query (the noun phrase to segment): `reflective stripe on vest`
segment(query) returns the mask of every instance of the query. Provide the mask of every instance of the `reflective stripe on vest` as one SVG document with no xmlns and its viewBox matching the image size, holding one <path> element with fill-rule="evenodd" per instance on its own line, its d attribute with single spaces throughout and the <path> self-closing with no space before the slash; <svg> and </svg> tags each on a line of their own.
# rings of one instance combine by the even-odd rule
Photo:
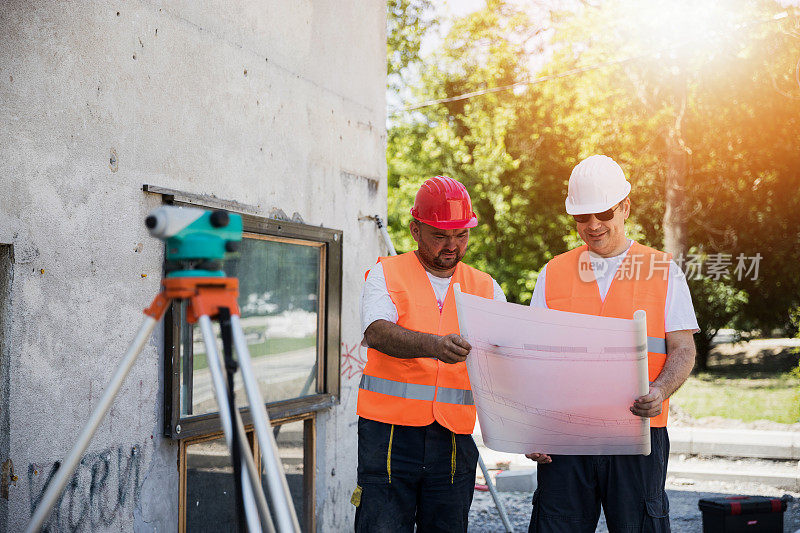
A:
<svg viewBox="0 0 800 533">
<path fill-rule="evenodd" d="M 358 396 L 357 414 L 365 418 L 395 425 L 422 426 L 437 422 L 455 433 L 470 434 L 474 428 L 476 412 L 465 363 L 446 364 L 426 353 L 413 358 L 395 358 L 369 347 Z M 428 276 L 414 252 L 409 253 L 381 259 L 389 295 L 398 312 L 397 325 L 409 330 L 440 335 L 459 333 L 457 316 L 452 286 L 459 283 L 463 292 L 487 298 L 494 297 L 491 276 L 458 262 L 441 309 L 438 304 Z"/>
<path fill-rule="evenodd" d="M 668 285 L 669 255 L 634 242 L 619 267 L 605 297 L 602 301 L 594 275 L 587 281 L 586 270 L 588 247 L 584 245 L 556 257 L 547 264 L 545 295 L 548 308 L 565 311 L 602 316 L 631 319 L 635 310 L 642 309 L 647 313 L 648 378 L 650 382 L 655 380 L 663 368 L 666 357 L 665 323 L 664 316 Z M 649 419 L 651 427 L 665 427 L 668 415 L 668 399 L 662 403 L 662 414 Z"/>
<path fill-rule="evenodd" d="M 415 384 L 395 381 L 363 374 L 358 388 L 370 391 L 401 398 L 430 401 L 436 400 L 440 402 L 464 405 L 474 405 L 472 390 L 454 389 L 439 387 L 437 392 L 437 386 Z"/>
<path fill-rule="evenodd" d="M 647 341 L 647 351 L 652 353 L 665 354 L 667 353 L 666 348 L 666 342 L 665 338 L 652 337 L 648 336 Z"/>
</svg>

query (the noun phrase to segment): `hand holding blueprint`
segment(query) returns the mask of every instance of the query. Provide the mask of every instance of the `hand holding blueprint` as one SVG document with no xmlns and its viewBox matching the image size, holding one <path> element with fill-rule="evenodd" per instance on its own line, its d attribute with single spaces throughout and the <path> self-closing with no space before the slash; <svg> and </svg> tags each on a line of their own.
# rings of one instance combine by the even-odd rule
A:
<svg viewBox="0 0 800 533">
<path fill-rule="evenodd" d="M 486 299 L 463 293 L 456 287 L 455 295 L 461 335 L 473 346 L 466 361 L 484 442 L 490 448 L 503 452 L 600 455 L 609 454 L 650 454 L 649 420 L 632 414 L 629 409 L 634 399 L 648 393 L 646 324 L 644 311 L 637 311 L 633 320 L 602 317 L 535 308 Z"/>
</svg>

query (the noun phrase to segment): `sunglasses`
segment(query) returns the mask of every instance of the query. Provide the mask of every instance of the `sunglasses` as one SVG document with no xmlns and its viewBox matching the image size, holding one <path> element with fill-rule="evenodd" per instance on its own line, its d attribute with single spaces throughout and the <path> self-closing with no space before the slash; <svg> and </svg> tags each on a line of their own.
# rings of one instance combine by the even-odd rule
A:
<svg viewBox="0 0 800 533">
<path fill-rule="evenodd" d="M 598 213 L 592 215 L 600 221 L 608 221 L 614 218 L 614 211 L 618 208 L 620 204 L 619 204 L 605 211 Z M 592 214 L 578 214 L 573 216 L 574 220 L 579 223 L 585 223 L 589 221 Z"/>
</svg>

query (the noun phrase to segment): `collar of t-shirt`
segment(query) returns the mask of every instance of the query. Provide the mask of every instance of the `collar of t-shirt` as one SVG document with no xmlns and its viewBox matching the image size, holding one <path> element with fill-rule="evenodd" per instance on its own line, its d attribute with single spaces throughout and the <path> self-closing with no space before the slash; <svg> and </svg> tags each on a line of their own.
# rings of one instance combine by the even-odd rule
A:
<svg viewBox="0 0 800 533">
<path fill-rule="evenodd" d="M 610 257 L 603 257 L 592 252 L 589 252 L 590 260 L 602 300 L 604 300 L 609 290 L 615 274 L 628 252 L 633 242 L 629 238 L 628 246 L 623 252 L 618 255 Z"/>
<path fill-rule="evenodd" d="M 426 271 L 426 273 L 430 281 L 435 294 L 438 306 L 440 311 L 442 310 L 450 283 L 451 277 L 444 278 L 436 276 Z"/>
</svg>

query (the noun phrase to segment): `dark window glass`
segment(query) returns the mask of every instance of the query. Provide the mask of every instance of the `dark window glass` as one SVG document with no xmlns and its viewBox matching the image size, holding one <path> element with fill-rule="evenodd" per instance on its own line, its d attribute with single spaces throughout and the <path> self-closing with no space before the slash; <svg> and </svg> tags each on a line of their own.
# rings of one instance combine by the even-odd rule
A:
<svg viewBox="0 0 800 533">
<path fill-rule="evenodd" d="M 233 472 L 229 450 L 223 436 L 215 439 L 188 445 L 186 449 L 186 474 L 187 478 L 186 515 L 187 532 L 235 532 L 234 522 L 235 518 L 235 500 Z"/>
<path fill-rule="evenodd" d="M 301 531 L 306 531 L 304 510 L 306 494 L 304 492 L 305 479 L 304 481 L 305 447 L 304 427 L 305 421 L 298 421 L 285 423 L 275 428 L 278 452 L 286 477 Z M 266 494 L 268 490 L 265 478 L 261 479 Z"/>
</svg>

